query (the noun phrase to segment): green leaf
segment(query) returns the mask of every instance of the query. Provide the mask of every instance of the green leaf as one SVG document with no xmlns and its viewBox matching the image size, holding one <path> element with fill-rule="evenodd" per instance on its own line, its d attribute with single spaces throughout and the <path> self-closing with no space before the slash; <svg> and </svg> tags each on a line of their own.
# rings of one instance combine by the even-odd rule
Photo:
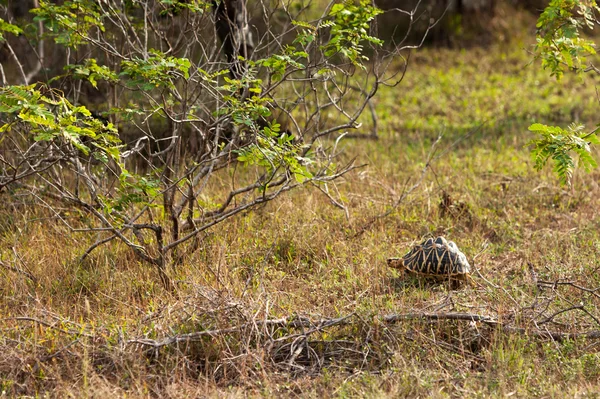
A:
<svg viewBox="0 0 600 399">
<path fill-rule="evenodd" d="M 152 90 L 156 88 L 174 88 L 174 82 L 180 79 L 189 79 L 189 70 L 191 66 L 191 62 L 186 58 L 179 58 L 170 56 L 166 56 L 161 52 L 157 50 L 150 50 L 151 56 L 146 59 L 133 58 L 132 60 L 125 60 L 121 62 L 122 71 L 119 75 L 124 78 L 128 78 L 126 84 L 131 87 L 137 87 L 143 90 Z"/>
<path fill-rule="evenodd" d="M 65 1 L 60 4 L 55 4 L 44 0 L 40 0 L 38 8 L 34 8 L 29 11 L 35 15 L 34 21 L 43 23 L 46 29 L 46 35 L 54 38 L 55 42 L 72 48 L 77 47 L 86 41 L 86 37 L 93 28 L 101 31 L 105 30 L 103 23 L 104 15 L 96 1 L 90 0 L 77 0 Z"/>
<path fill-rule="evenodd" d="M 329 41 L 321 47 L 327 57 L 331 57 L 339 54 L 347 58 L 356 66 L 365 69 L 365 66 L 361 63 L 368 59 L 362 54 L 363 50 L 362 42 L 366 41 L 375 45 L 382 45 L 383 41 L 375 37 L 369 35 L 367 31 L 370 23 L 376 16 L 383 12 L 379 9 L 372 6 L 370 0 L 361 0 L 356 4 L 350 1 L 336 4 L 332 7 L 329 15 L 332 19 L 329 25 L 331 28 Z M 325 27 L 325 23 L 320 26 Z"/>
<path fill-rule="evenodd" d="M 3 32 L 11 33 L 12 34 L 16 36 L 17 36 L 24 32 L 21 28 L 15 25 L 9 23 L 0 18 L 0 42 L 1 42 L 5 40 L 3 34 Z"/>
<path fill-rule="evenodd" d="M 536 169 L 541 170 L 550 158 L 554 163 L 554 171 L 557 175 L 561 184 L 570 184 L 575 165 L 572 154 L 573 152 L 579 157 L 580 163 L 587 172 L 593 168 L 597 167 L 597 163 L 591 154 L 591 149 L 590 144 L 598 142 L 598 139 L 594 133 L 588 134 L 584 131 L 584 125 L 572 124 L 565 130 L 557 126 L 549 126 L 537 123 L 530 126 L 529 130 L 538 134 L 542 138 L 531 140 L 529 144 L 533 146 L 531 153 Z"/>
</svg>

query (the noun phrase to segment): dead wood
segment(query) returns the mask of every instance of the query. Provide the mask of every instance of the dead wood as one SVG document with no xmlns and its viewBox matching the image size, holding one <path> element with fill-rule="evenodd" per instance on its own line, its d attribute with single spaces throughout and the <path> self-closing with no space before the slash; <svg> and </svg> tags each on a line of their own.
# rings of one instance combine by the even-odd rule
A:
<svg viewBox="0 0 600 399">
<path fill-rule="evenodd" d="M 246 330 L 261 327 L 265 328 L 269 327 L 271 332 L 266 338 L 272 337 L 273 329 L 289 328 L 288 334 L 284 334 L 274 341 L 282 341 L 301 337 L 305 338 L 314 333 L 323 331 L 328 328 L 346 326 L 351 324 L 351 319 L 356 315 L 353 313 L 343 317 L 312 320 L 308 318 L 294 316 L 275 319 L 255 320 L 236 326 L 225 328 L 200 331 L 186 334 L 178 334 L 160 339 L 137 338 L 127 341 L 128 345 L 139 345 L 151 347 L 155 349 L 184 342 L 195 341 L 207 336 L 213 337 L 242 332 Z M 595 330 L 583 332 L 564 332 L 545 329 L 520 327 L 504 323 L 491 316 L 470 313 L 454 312 L 447 313 L 411 313 L 386 315 L 378 319 L 386 324 L 394 324 L 414 320 L 447 321 L 451 320 L 481 323 L 489 327 L 496 328 L 508 333 L 516 333 L 532 337 L 550 339 L 557 341 L 580 338 L 595 339 L 600 339 L 600 330 Z M 581 307 L 574 307 L 559 312 L 562 313 Z M 371 322 L 377 324 L 377 318 Z M 365 323 L 361 318 L 358 323 Z"/>
</svg>

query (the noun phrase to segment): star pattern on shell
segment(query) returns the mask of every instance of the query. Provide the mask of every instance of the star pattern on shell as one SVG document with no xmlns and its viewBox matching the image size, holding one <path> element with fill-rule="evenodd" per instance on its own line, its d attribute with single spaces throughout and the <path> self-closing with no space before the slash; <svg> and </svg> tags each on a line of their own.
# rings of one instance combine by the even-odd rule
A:
<svg viewBox="0 0 600 399">
<path fill-rule="evenodd" d="M 405 272 L 438 279 L 447 279 L 457 281 L 466 281 L 474 286 L 474 281 L 470 275 L 471 267 L 464 253 L 459 250 L 456 244 L 452 241 L 447 241 L 444 237 L 440 236 L 436 238 L 429 238 L 420 244 L 415 246 L 404 256 L 400 258 L 389 258 L 387 261 L 388 266 Z"/>
</svg>

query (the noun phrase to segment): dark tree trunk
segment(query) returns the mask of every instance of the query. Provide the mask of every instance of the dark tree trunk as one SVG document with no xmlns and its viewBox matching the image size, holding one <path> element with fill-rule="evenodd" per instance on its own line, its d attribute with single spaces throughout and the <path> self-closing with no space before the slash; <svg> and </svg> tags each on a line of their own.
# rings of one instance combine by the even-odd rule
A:
<svg viewBox="0 0 600 399">
<path fill-rule="evenodd" d="M 238 56 L 248 59 L 252 54 L 254 46 L 252 36 L 247 22 L 248 18 L 246 7 L 246 0 L 216 0 L 213 2 L 215 17 L 215 26 L 217 34 L 222 44 L 222 48 L 227 60 L 231 74 L 234 78 L 238 78 L 242 76 L 245 68 L 245 63 L 239 61 Z"/>
</svg>

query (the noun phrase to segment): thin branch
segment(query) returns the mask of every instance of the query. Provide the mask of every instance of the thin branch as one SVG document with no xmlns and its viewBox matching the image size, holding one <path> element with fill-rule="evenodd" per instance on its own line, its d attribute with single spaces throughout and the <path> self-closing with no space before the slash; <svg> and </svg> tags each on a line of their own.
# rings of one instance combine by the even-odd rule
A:
<svg viewBox="0 0 600 399">
<path fill-rule="evenodd" d="M 45 60 L 44 39 L 44 25 L 41 19 L 38 23 L 38 32 L 39 36 L 38 40 L 38 48 L 36 56 L 37 56 L 37 62 L 35 68 L 28 73 L 26 77 L 26 82 L 28 82 L 36 76 L 42 68 L 44 64 Z M 39 8 L 39 0 L 34 0 L 33 5 L 35 9 Z"/>
<path fill-rule="evenodd" d="M 584 309 L 583 305 L 579 304 L 565 309 L 560 310 L 556 312 L 549 316 L 545 319 L 536 323 L 538 325 L 544 324 L 547 323 L 552 322 L 555 317 L 561 314 L 577 309 Z"/>
<path fill-rule="evenodd" d="M 67 335 L 72 335 L 83 336 L 92 338 L 95 335 L 84 332 L 79 329 L 70 330 L 66 330 L 60 327 L 61 323 L 57 321 L 56 323 L 50 323 L 46 321 L 33 317 L 25 316 L 20 316 L 18 317 L 12 317 L 0 319 L 0 321 L 5 322 L 9 320 L 21 321 L 25 321 L 35 323 L 43 326 L 49 328 L 53 329 Z"/>
<path fill-rule="evenodd" d="M 587 292 L 598 298 L 600 298 L 599 290 L 600 292 L 600 287 L 592 289 L 579 285 L 571 281 L 564 281 L 558 280 L 553 282 L 541 280 L 537 280 L 538 287 L 547 287 L 547 288 L 551 287 L 554 289 L 559 286 L 570 286 L 577 289 L 582 291 Z"/>
<path fill-rule="evenodd" d="M 284 335 L 272 342 L 304 337 L 329 327 L 350 325 L 350 320 L 355 314 L 353 313 L 342 317 L 326 319 L 313 320 L 306 318 L 294 316 L 272 319 L 266 319 L 259 321 L 254 320 L 232 327 L 200 331 L 191 333 L 174 335 L 161 339 L 138 338 L 127 341 L 126 345 L 139 345 L 152 347 L 156 349 L 184 342 L 196 341 L 208 336 L 212 337 L 233 334 L 254 327 L 259 324 L 265 327 L 275 328 L 302 329 L 302 332 Z M 429 320 L 442 321 L 451 320 L 475 322 L 482 323 L 492 328 L 498 328 L 505 332 L 522 334 L 535 337 L 551 339 L 558 341 L 577 338 L 600 339 L 600 331 L 596 330 L 584 332 L 568 333 L 537 329 L 528 329 L 504 324 L 490 316 L 469 313 L 451 312 L 449 313 L 420 313 L 390 314 L 380 318 L 384 323 L 393 324 L 413 320 Z"/>
<path fill-rule="evenodd" d="M 13 266 L 7 265 L 1 261 L 0 262 L 0 266 L 6 269 L 23 275 L 33 282 L 33 283 L 37 285 L 38 283 L 38 279 L 29 272 Z"/>
<path fill-rule="evenodd" d="M 117 235 L 113 234 L 112 235 L 106 238 L 98 240 L 92 245 L 83 253 L 79 259 L 79 263 L 85 260 L 96 248 L 117 238 Z"/>
<path fill-rule="evenodd" d="M 420 319 L 427 320 L 459 320 L 477 322 L 481 322 L 490 327 L 499 328 L 503 331 L 510 333 L 516 333 L 528 336 L 550 339 L 557 341 L 562 341 L 570 339 L 582 338 L 593 339 L 600 339 L 600 330 L 595 330 L 583 332 L 577 332 L 571 333 L 538 329 L 531 329 L 507 325 L 502 323 L 496 319 L 489 316 L 467 313 L 410 313 L 406 314 L 394 314 L 383 317 L 385 322 L 392 323 L 396 323 L 408 320 L 416 320 Z"/>
<path fill-rule="evenodd" d="M 383 320 L 388 323 L 395 323 L 407 320 L 423 319 L 432 320 L 458 320 L 480 322 L 495 326 L 499 324 L 497 320 L 489 316 L 469 313 L 409 313 L 405 314 L 392 314 L 384 316 Z"/>
<path fill-rule="evenodd" d="M 175 335 L 160 340 L 156 340 L 143 338 L 130 340 L 125 343 L 129 345 L 136 344 L 158 348 L 184 342 L 195 341 L 207 336 L 215 337 L 213 336 L 225 335 L 240 331 L 255 326 L 256 322 L 252 321 L 236 326 L 227 328 L 201 331 L 185 334 Z M 312 327 L 302 335 L 307 335 L 331 326 L 348 324 L 348 319 L 354 315 L 350 314 L 343 317 L 331 319 L 324 319 L 317 321 L 313 321 L 309 319 L 294 316 L 275 319 L 267 319 L 259 322 L 265 327 L 290 328 L 301 328 Z"/>
<path fill-rule="evenodd" d="M 29 83 L 27 76 L 25 73 L 23 66 L 20 61 L 17 55 L 8 41 L 5 41 L 5 44 L 11 55 L 15 61 L 15 63 L 16 63 L 22 78 L 25 85 L 28 85 Z"/>
</svg>

